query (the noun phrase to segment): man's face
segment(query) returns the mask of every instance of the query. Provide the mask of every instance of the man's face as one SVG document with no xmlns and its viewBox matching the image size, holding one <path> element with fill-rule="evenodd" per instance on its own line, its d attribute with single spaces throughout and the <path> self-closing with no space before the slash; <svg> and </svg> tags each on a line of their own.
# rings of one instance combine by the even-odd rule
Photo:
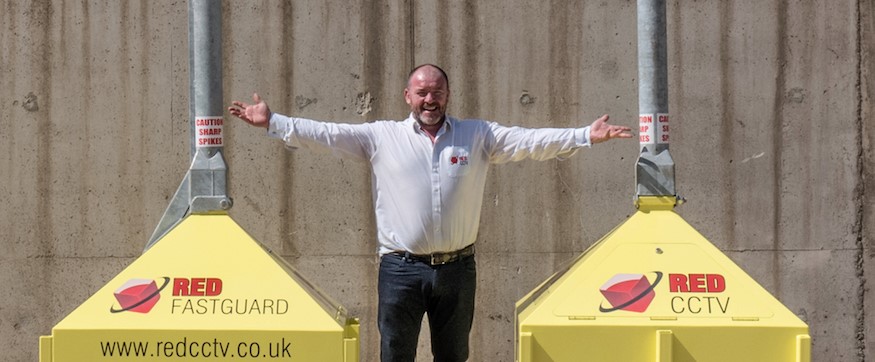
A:
<svg viewBox="0 0 875 362">
<path fill-rule="evenodd" d="M 436 125 L 442 120 L 445 114 L 449 96 L 449 92 L 446 81 L 437 69 L 430 67 L 423 67 L 415 72 L 409 80 L 408 85 L 404 92 L 406 102 L 410 107 L 414 117 L 417 121 L 425 125 Z"/>
</svg>

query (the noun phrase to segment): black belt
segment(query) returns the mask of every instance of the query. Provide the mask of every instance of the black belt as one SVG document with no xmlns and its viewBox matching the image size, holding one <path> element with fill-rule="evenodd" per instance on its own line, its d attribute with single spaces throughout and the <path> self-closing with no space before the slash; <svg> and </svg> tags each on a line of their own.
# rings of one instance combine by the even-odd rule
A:
<svg viewBox="0 0 875 362">
<path fill-rule="evenodd" d="M 474 245 L 472 244 L 464 248 L 456 251 L 428 254 L 414 254 L 404 251 L 396 251 L 389 253 L 391 254 L 401 256 L 408 259 L 423 262 L 432 265 L 441 265 L 455 262 L 469 256 L 474 255 Z"/>
</svg>

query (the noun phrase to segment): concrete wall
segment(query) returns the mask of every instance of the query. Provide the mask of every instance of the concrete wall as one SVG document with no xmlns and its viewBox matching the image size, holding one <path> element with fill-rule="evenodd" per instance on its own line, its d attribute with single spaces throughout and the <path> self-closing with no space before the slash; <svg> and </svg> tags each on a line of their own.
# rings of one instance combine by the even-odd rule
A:
<svg viewBox="0 0 875 362">
<path fill-rule="evenodd" d="M 677 212 L 811 326 L 815 361 L 863 361 L 875 357 L 874 301 L 867 284 L 875 269 L 873 119 L 875 0 L 682 1 L 668 3 L 670 102 L 678 191 L 689 200 Z M 139 255 L 184 174 L 189 161 L 187 5 L 185 1 L 4 1 L 0 1 L 0 200 L 0 289 L 5 291 L 0 308 L 0 350 L 9 361 L 34 361 L 38 353 L 37 339 Z M 321 1 L 230 1 L 224 3 L 224 99 L 246 100 L 257 90 L 277 112 L 350 123 L 406 116 L 402 93 L 409 68 L 424 62 L 440 63 L 451 75 L 451 114 L 531 127 L 584 125 L 606 112 L 618 123 L 635 127 L 637 114 L 636 13 L 634 1 Z M 471 361 L 513 361 L 513 303 L 631 214 L 637 141 L 598 145 L 568 161 L 528 162 L 493 167 L 488 183 L 478 246 L 479 282 Z M 376 260 L 368 166 L 324 153 L 288 152 L 257 130 L 236 122 L 225 126 L 234 219 L 256 238 L 282 255 L 362 320 L 362 357 L 369 362 L 378 356 L 375 301 Z M 427 337 L 421 337 L 421 360 L 429 358 Z"/>
</svg>

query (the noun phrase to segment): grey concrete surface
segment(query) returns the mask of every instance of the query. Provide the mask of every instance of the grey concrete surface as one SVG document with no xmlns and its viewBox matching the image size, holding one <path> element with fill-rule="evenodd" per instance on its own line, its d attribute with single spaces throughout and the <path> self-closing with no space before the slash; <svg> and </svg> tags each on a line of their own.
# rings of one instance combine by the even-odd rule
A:
<svg viewBox="0 0 875 362">
<path fill-rule="evenodd" d="M 875 329 L 871 283 L 875 264 L 873 118 L 875 4 L 872 0 L 810 1 L 679 1 L 668 2 L 669 90 L 678 191 L 689 200 L 678 212 L 811 327 L 814 361 L 868 361 L 875 356 Z M 0 99 L 5 107 L 0 116 L 0 241 L 0 286 L 6 293 L 0 307 L 0 349 L 8 361 L 36 361 L 37 339 L 139 255 L 189 164 L 187 3 L 179 0 L 97 1 L 4 0 L 0 2 Z M 587 124 L 605 112 L 616 122 L 635 127 L 637 108 L 636 22 L 634 1 L 282 1 L 223 1 L 225 101 L 246 100 L 257 90 L 277 112 L 342 122 L 403 118 L 407 112 L 402 96 L 408 70 L 417 63 L 436 62 L 451 74 L 451 114 L 531 127 L 563 127 Z M 513 361 L 513 303 L 633 213 L 634 165 L 639 145 L 631 141 L 597 145 L 566 161 L 524 162 L 493 167 L 488 181 L 478 242 L 478 306 L 472 338 L 472 361 Z M 226 126 L 229 191 L 236 203 L 230 214 L 251 235 L 273 249 L 362 320 L 362 361 L 377 360 L 375 247 L 368 165 L 321 152 L 284 150 L 281 144 L 236 121 Z M 422 334 L 420 360 L 429 360 L 428 337 Z"/>
</svg>

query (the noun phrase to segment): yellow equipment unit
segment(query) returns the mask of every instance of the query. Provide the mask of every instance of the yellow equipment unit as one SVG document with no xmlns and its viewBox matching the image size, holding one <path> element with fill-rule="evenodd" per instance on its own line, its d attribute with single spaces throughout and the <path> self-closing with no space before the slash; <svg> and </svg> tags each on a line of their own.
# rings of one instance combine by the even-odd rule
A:
<svg viewBox="0 0 875 362">
<path fill-rule="evenodd" d="M 764 289 L 673 211 L 671 204 L 654 197 L 642 197 L 636 213 L 578 257 L 568 268 L 554 275 L 516 304 L 517 360 L 521 362 L 570 361 L 674 362 L 713 361 L 789 361 L 810 362 L 810 339 L 807 325 Z"/>
<path fill-rule="evenodd" d="M 191 215 L 54 327 L 51 335 L 40 338 L 40 362 L 155 361 L 181 361 L 196 360 L 233 361 L 248 360 L 271 361 L 332 361 L 353 362 L 359 360 L 359 321 L 348 317 L 346 311 L 312 286 L 284 261 L 252 238 L 227 215 Z"/>
</svg>

